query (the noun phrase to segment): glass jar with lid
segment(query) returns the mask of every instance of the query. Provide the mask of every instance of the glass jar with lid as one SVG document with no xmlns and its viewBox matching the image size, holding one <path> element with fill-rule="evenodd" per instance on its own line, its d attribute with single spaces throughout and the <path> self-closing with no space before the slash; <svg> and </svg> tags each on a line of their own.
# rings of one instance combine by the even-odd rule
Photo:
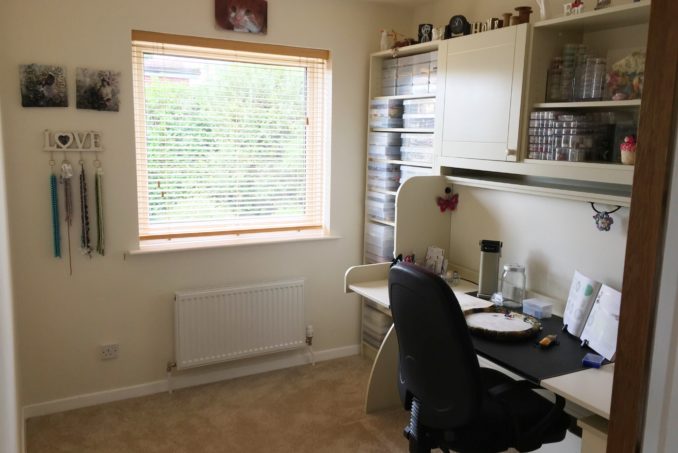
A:
<svg viewBox="0 0 678 453">
<path fill-rule="evenodd" d="M 502 305 L 507 308 L 518 309 L 522 308 L 523 299 L 524 299 L 526 279 L 524 266 L 519 264 L 507 264 L 503 266 L 503 271 L 500 283 L 500 290 L 502 297 Z"/>
</svg>

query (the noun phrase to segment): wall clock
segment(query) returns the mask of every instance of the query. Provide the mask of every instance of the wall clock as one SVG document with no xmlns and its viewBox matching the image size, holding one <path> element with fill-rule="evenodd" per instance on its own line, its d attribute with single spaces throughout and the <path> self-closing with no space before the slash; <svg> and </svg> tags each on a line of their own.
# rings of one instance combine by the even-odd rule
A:
<svg viewBox="0 0 678 453">
<path fill-rule="evenodd" d="M 449 26 L 452 37 L 457 36 L 466 35 L 470 34 L 470 25 L 465 16 L 461 15 L 455 15 L 450 19 Z"/>
</svg>

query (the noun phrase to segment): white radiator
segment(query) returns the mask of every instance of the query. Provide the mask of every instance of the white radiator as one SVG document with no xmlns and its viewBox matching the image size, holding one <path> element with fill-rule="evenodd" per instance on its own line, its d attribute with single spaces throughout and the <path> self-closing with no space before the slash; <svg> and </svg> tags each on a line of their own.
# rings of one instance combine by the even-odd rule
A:
<svg viewBox="0 0 678 453">
<path fill-rule="evenodd" d="M 304 304 L 304 280 L 297 280 L 249 286 L 185 292 L 176 292 L 175 297 L 175 349 L 177 369 L 184 369 L 302 347 L 305 343 Z"/>
</svg>

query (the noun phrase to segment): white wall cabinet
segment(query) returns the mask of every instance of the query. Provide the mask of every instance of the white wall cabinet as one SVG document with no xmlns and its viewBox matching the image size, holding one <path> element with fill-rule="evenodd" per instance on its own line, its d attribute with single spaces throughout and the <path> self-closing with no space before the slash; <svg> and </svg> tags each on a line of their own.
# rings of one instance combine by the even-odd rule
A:
<svg viewBox="0 0 678 453">
<path fill-rule="evenodd" d="M 547 72 L 553 58 L 562 55 L 565 44 L 585 45 L 590 56 L 606 58 L 609 72 L 611 64 L 634 52 L 642 52 L 646 46 L 650 7 L 650 0 L 628 3 L 599 10 L 537 22 L 533 25 L 520 25 L 444 41 L 440 46 L 440 64 L 438 111 L 442 116 L 438 118 L 435 166 L 439 173 L 453 178 L 456 183 L 505 190 L 529 191 L 535 188 L 552 196 L 624 206 L 629 206 L 634 166 L 620 164 L 617 140 L 630 122 L 628 118 L 637 118 L 641 103 L 641 99 L 613 100 L 587 101 L 546 102 Z M 535 136 L 528 136 L 531 111 L 549 111 L 562 115 L 596 116 L 613 119 L 614 137 L 610 138 L 610 148 L 603 152 L 598 148 L 583 160 L 562 157 L 563 153 L 556 153 L 556 157 L 531 157 L 529 142 Z"/>
<path fill-rule="evenodd" d="M 443 41 L 439 50 L 439 65 L 441 69 L 441 83 L 439 87 L 439 110 L 443 113 L 437 129 L 441 157 L 449 157 L 509 161 L 516 161 L 518 156 L 520 123 L 528 30 L 528 25 L 524 24 Z"/>
</svg>

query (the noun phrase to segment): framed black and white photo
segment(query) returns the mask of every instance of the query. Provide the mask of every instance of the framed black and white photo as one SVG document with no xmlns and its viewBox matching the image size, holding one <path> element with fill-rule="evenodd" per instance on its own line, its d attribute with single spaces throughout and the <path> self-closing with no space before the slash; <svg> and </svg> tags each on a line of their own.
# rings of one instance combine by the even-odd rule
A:
<svg viewBox="0 0 678 453">
<path fill-rule="evenodd" d="M 32 64 L 20 65 L 20 78 L 22 107 L 68 107 L 68 100 L 65 68 L 59 66 Z"/>
<path fill-rule="evenodd" d="M 119 86 L 120 72 L 105 70 L 101 70 L 82 68 L 77 68 L 76 73 L 76 107 L 79 109 L 88 109 L 102 111 L 119 111 L 119 96 L 120 90 Z"/>
</svg>

